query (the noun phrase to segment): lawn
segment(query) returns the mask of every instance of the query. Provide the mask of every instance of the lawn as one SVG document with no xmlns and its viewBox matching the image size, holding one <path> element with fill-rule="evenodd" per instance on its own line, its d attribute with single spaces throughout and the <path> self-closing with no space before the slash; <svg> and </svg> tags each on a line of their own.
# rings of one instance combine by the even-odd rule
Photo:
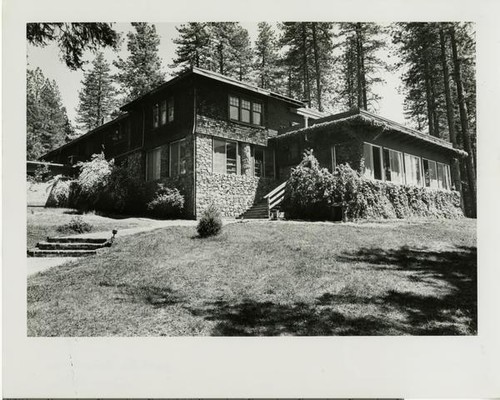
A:
<svg viewBox="0 0 500 400">
<path fill-rule="evenodd" d="M 78 215 L 78 211 L 71 209 L 61 208 L 27 207 L 27 248 L 33 248 L 38 242 L 46 240 L 47 236 L 61 236 L 68 235 L 57 231 L 57 227 L 65 224 Z M 148 226 L 152 220 L 145 218 L 111 218 L 90 213 L 81 215 L 82 219 L 92 225 L 92 231 L 109 231 L 111 237 L 111 229 L 121 229 L 143 226 Z"/>
<path fill-rule="evenodd" d="M 223 234 L 216 238 L 198 239 L 193 228 L 174 227 L 118 238 L 113 246 L 94 256 L 28 277 L 28 335 L 33 336 L 148 336 L 210 335 L 221 336 L 278 335 L 472 335 L 477 333 L 476 220 L 452 220 L 347 224 L 292 222 L 239 222 L 225 226 Z"/>
</svg>

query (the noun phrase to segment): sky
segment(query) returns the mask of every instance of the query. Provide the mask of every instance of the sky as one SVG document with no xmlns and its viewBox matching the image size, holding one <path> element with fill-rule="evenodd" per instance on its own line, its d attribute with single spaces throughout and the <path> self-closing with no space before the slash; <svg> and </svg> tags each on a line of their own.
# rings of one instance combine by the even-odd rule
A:
<svg viewBox="0 0 500 400">
<path fill-rule="evenodd" d="M 56 44 L 50 44 L 44 47 L 27 46 L 27 53 L 28 67 L 33 69 L 39 66 L 47 78 L 55 80 L 60 90 L 63 104 L 66 108 L 69 119 L 75 125 L 76 110 L 78 103 L 78 93 L 82 86 L 83 70 L 71 71 L 60 59 L 59 50 Z M 400 83 L 400 75 L 396 72 L 383 74 L 385 82 L 374 87 L 374 91 L 381 96 L 377 113 L 396 122 L 405 123 L 403 112 L 403 96 L 398 93 L 398 87 Z M 155 23 L 160 40 L 159 53 L 162 59 L 164 71 L 170 76 L 168 67 L 175 56 L 175 46 L 172 40 L 178 35 L 175 26 L 180 23 Z M 117 53 L 110 49 L 103 49 L 104 56 L 110 64 L 119 56 L 126 58 L 128 53 L 126 49 L 126 33 L 134 28 L 128 23 L 118 23 L 113 25 L 114 29 L 123 34 L 124 39 L 119 52 Z M 257 37 L 257 22 L 239 22 L 248 31 L 253 44 Z M 95 56 L 88 50 L 85 54 L 84 59 L 89 61 L 88 67 Z M 380 56 L 390 61 L 394 56 L 387 51 L 383 51 Z"/>
</svg>

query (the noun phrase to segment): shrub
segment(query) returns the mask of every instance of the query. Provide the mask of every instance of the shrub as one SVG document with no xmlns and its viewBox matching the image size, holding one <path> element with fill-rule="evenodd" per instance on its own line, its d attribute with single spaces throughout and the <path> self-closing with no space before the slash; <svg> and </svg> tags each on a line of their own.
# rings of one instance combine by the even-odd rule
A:
<svg viewBox="0 0 500 400">
<path fill-rule="evenodd" d="M 61 176 L 56 176 L 52 185 L 49 197 L 47 201 L 47 205 L 53 207 L 68 207 L 69 203 L 70 193 L 70 188 L 73 181 L 61 179 Z"/>
<path fill-rule="evenodd" d="M 342 207 L 342 220 L 351 220 L 371 218 L 376 219 L 419 217 L 456 218 L 463 216 L 460 204 L 460 196 L 458 192 L 403 185 L 397 185 L 390 182 L 376 181 L 363 178 L 347 164 L 337 166 L 333 174 L 325 169 L 321 169 L 311 153 L 306 153 L 300 165 L 293 170 L 286 187 L 283 208 L 288 218 L 329 219 L 333 218 L 332 207 L 336 205 Z"/>
<path fill-rule="evenodd" d="M 182 196 L 177 188 L 168 188 L 161 184 L 160 183 L 153 199 L 147 204 L 147 208 L 150 212 L 153 215 L 160 218 L 168 218 L 177 217 L 182 214 L 184 205 L 184 197 Z"/>
<path fill-rule="evenodd" d="M 57 232 L 58 231 L 62 233 L 81 233 L 90 232 L 93 228 L 91 224 L 85 222 L 81 216 L 76 216 L 78 217 L 74 217 L 66 224 L 62 225 L 57 228 Z"/>
<path fill-rule="evenodd" d="M 77 189 L 75 186 L 75 205 L 80 209 L 84 210 L 100 208 L 100 209 L 107 208 L 112 203 L 106 190 L 107 185 L 114 166 L 114 160 L 107 161 L 103 153 L 92 155 L 91 161 L 85 162 L 81 162 L 77 164 L 80 168 L 80 173 L 77 182 Z"/>
<path fill-rule="evenodd" d="M 197 231 L 200 237 L 204 238 L 206 237 L 218 235 L 222 229 L 222 221 L 220 212 L 215 205 L 210 205 L 203 213 L 201 218 L 197 226 Z"/>
</svg>

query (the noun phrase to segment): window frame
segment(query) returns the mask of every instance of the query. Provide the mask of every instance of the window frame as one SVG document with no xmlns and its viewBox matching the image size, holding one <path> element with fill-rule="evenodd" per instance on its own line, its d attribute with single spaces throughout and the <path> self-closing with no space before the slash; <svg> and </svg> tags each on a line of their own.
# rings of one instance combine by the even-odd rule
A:
<svg viewBox="0 0 500 400">
<path fill-rule="evenodd" d="M 405 153 L 402 151 L 395 150 L 387 147 L 382 146 L 382 157 L 384 157 L 384 152 L 387 150 L 389 153 L 389 167 L 391 174 L 391 180 L 387 180 L 386 178 L 385 171 L 385 166 L 384 159 L 382 159 L 383 170 L 383 174 L 384 181 L 389 182 L 396 184 L 405 184 L 406 182 L 404 157 Z M 390 164 L 391 159 L 390 156 L 391 152 L 396 153 L 398 156 L 400 167 L 401 180 L 400 182 L 396 182 L 392 180 L 392 173 L 393 171 Z"/>
<path fill-rule="evenodd" d="M 252 163 L 253 163 L 252 176 L 262 178 L 276 178 L 276 173 L 275 150 L 272 148 L 264 146 L 252 145 L 251 149 Z M 262 151 L 262 161 L 261 174 L 256 176 L 256 157 L 255 155 L 257 150 Z M 266 171 L 267 171 L 269 164 L 272 164 L 272 175 L 268 175 Z M 268 159 L 268 152 L 271 152 L 272 156 L 272 160 L 270 162 Z"/>
<path fill-rule="evenodd" d="M 145 178 L 146 182 L 150 182 L 155 181 L 161 179 L 161 166 L 162 146 L 160 146 L 155 148 L 151 149 L 146 152 L 146 159 Z M 150 167 L 150 158 L 154 152 L 158 154 L 157 158 L 159 166 L 159 172 L 157 177 L 149 175 L 151 174 Z M 156 172 L 156 168 L 154 168 L 155 173 Z"/>
<path fill-rule="evenodd" d="M 420 187 L 426 187 L 425 184 L 425 180 L 423 174 L 423 166 L 422 157 L 409 153 L 404 152 L 405 176 L 405 184 Z M 420 183 L 408 183 L 407 168 L 408 166 L 406 160 L 406 156 L 410 157 L 418 158 L 419 162 L 420 176 Z"/>
<path fill-rule="evenodd" d="M 159 127 L 160 125 L 160 108 L 159 103 L 155 103 L 153 106 L 153 129 L 155 129 Z"/>
<path fill-rule="evenodd" d="M 184 138 L 171 142 L 168 144 L 169 148 L 169 160 L 168 164 L 169 166 L 169 170 L 168 177 L 175 177 L 187 174 L 187 165 L 183 171 L 182 166 L 182 161 L 186 159 L 186 153 L 187 147 L 185 138 Z M 174 170 L 172 163 L 173 161 L 172 153 L 173 147 L 177 145 L 177 170 L 174 176 L 173 172 Z M 181 143 L 184 147 L 184 158 L 181 158 Z"/>
<path fill-rule="evenodd" d="M 264 102 L 248 97 L 232 94 L 228 94 L 228 117 L 229 121 L 257 127 L 264 127 Z M 231 107 L 237 107 L 237 111 L 238 119 L 233 118 L 231 114 Z M 249 117 L 249 122 L 243 121 L 242 116 L 244 110 L 248 111 Z M 254 114 L 258 114 L 260 119 L 259 123 L 255 123 Z M 238 104 L 237 106 L 231 103 L 231 99 L 236 99 Z M 243 108 L 243 102 L 248 102 L 249 105 L 248 108 Z M 260 111 L 256 111 L 254 107 L 259 105 Z"/>
<path fill-rule="evenodd" d="M 241 175 L 241 170 L 239 152 L 240 149 L 238 140 L 236 141 L 224 138 L 216 137 L 212 137 L 212 173 L 216 174 L 227 175 Z M 224 172 L 215 171 L 214 155 L 215 153 L 215 141 L 224 142 L 225 146 L 224 147 L 225 151 L 224 152 Z M 228 158 L 227 157 L 228 143 L 236 144 L 236 152 L 235 150 L 236 158 L 236 170 L 235 174 L 227 172 L 227 162 Z"/>
<path fill-rule="evenodd" d="M 369 179 L 381 181 L 385 181 L 384 169 L 383 160 L 383 146 L 377 145 L 367 142 L 363 142 L 363 158 L 365 159 L 365 163 L 364 167 L 365 169 L 363 172 L 363 177 L 365 177 Z M 379 149 L 379 160 L 381 176 L 381 179 L 379 179 L 375 178 L 374 160 L 373 155 L 373 149 L 374 147 Z M 366 176 L 366 160 L 364 156 L 365 155 L 364 150 L 364 146 L 366 145 L 370 146 L 371 156 L 370 158 L 371 162 L 371 166 L 370 170 L 371 172 L 370 176 Z"/>
</svg>

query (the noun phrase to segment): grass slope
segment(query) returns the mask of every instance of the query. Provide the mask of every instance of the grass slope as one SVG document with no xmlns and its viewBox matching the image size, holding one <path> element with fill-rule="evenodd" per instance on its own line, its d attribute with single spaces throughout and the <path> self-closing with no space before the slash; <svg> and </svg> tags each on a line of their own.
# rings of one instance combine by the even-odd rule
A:
<svg viewBox="0 0 500 400">
<path fill-rule="evenodd" d="M 225 226 L 222 236 L 203 240 L 196 238 L 194 228 L 169 228 L 118 239 L 113 247 L 94 256 L 28 278 L 28 335 L 33 336 L 74 336 L 245 335 L 466 335 L 476 334 L 476 258 L 476 239 L 475 220 L 460 220 L 350 224 L 312 223 L 238 223 Z"/>
</svg>

